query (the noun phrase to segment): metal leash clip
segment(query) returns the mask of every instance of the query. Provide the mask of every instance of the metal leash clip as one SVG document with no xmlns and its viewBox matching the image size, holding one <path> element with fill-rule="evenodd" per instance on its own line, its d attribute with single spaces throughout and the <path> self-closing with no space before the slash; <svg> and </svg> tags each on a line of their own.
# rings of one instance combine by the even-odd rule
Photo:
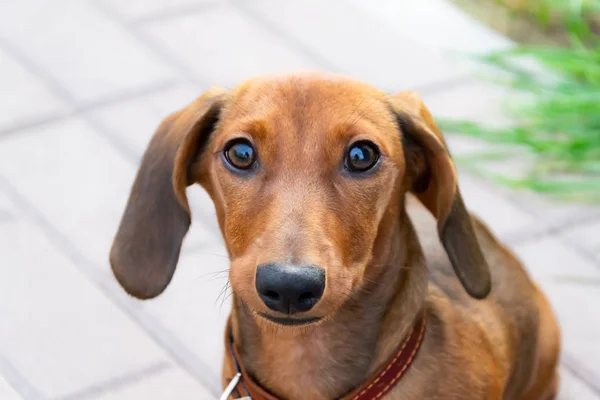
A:
<svg viewBox="0 0 600 400">
<path fill-rule="evenodd" d="M 225 389 L 220 398 L 220 400 L 228 400 L 234 390 L 240 381 L 242 373 L 238 372 L 232 379 L 228 385 Z M 237 400 L 252 400 L 250 396 L 247 396 L 236 399 Z"/>
</svg>

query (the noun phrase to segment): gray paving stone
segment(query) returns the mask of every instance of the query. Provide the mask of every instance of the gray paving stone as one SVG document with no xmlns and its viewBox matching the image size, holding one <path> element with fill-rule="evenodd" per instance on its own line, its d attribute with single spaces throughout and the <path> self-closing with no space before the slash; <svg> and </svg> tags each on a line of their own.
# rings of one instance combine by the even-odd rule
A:
<svg viewBox="0 0 600 400">
<path fill-rule="evenodd" d="M 559 229 L 564 226 L 569 226 L 572 224 L 577 224 L 583 221 L 600 217 L 600 205 L 586 204 L 578 202 L 568 202 L 541 196 L 534 193 L 522 191 L 514 194 L 513 196 L 515 203 L 544 222 L 545 225 L 554 229 Z"/>
<path fill-rule="evenodd" d="M 562 236 L 564 236 L 573 243 L 585 249 L 596 257 L 600 264 L 600 218 L 596 218 L 581 224 L 565 231 Z"/>
<path fill-rule="evenodd" d="M 33 120 L 67 112 L 68 106 L 49 91 L 42 81 L 22 67 L 0 48 L 0 83 L 3 93 L 0 97 L 0 138 L 3 132 L 24 123 L 29 123 Z"/>
<path fill-rule="evenodd" d="M 252 20 L 238 10 L 228 5 L 224 4 L 201 13 L 191 14 L 163 21 L 158 21 L 144 28 L 144 32 L 167 49 L 172 55 L 192 69 L 209 85 L 233 86 L 255 75 L 311 68 L 316 67 L 311 61 L 291 47 L 288 42 L 269 32 L 259 23 Z"/>
<path fill-rule="evenodd" d="M 140 368 L 151 363 L 166 361 L 165 353 L 153 343 L 140 328 L 130 320 L 101 292 L 83 276 L 73 264 L 52 245 L 36 226 L 25 221 L 0 225 L 0 252 L 3 266 L 0 271 L 0 353 L 46 397 L 57 397 Z"/>
<path fill-rule="evenodd" d="M 561 379 L 559 394 L 556 400 L 600 400 L 600 396 L 590 388 L 587 384 L 576 377 L 570 372 L 564 368 L 561 368 L 559 372 Z"/>
<path fill-rule="evenodd" d="M 424 102 L 433 115 L 437 118 L 468 119 L 477 121 L 485 125 L 500 126 L 505 126 L 507 123 L 507 117 L 505 112 L 505 104 L 512 94 L 507 88 L 493 84 L 482 79 L 474 79 L 460 85 L 421 94 Z"/>
<path fill-rule="evenodd" d="M 465 202 L 466 206 L 479 217 L 491 228 L 493 232 L 501 237 L 507 237 L 529 228 L 534 224 L 535 220 L 528 214 L 524 212 L 513 204 L 509 199 L 487 182 L 464 173 L 459 175 L 459 186 Z"/>
<path fill-rule="evenodd" d="M 58 230 L 67 235 L 75 246 L 96 263 L 108 268 L 108 252 L 127 198 L 135 173 L 134 166 L 122 158 L 103 138 L 98 135 L 81 119 L 69 119 L 6 137 L 0 145 L 0 173 L 9 180 L 16 190 L 44 215 Z"/>
<path fill-rule="evenodd" d="M 596 378 L 600 380 L 600 365 L 597 361 L 600 356 L 600 344 L 597 340 L 600 335 L 600 321 L 597 317 L 597 308 L 593 305 L 600 304 L 600 268 L 554 237 L 546 237 L 544 239 L 516 247 L 515 251 L 529 271 L 533 278 L 540 286 L 549 299 L 557 315 L 563 334 L 563 341 L 564 351 L 580 365 L 591 372 Z"/>
<path fill-rule="evenodd" d="M 110 104 L 90 110 L 86 114 L 102 122 L 105 127 L 120 138 L 126 145 L 134 150 L 141 157 L 150 139 L 163 118 L 185 106 L 201 95 L 205 91 L 196 85 L 190 84 L 185 85 L 181 84 L 148 95 Z"/>
<path fill-rule="evenodd" d="M 425 0 L 415 1 L 375 0 L 369 1 L 353 0 L 352 2 L 359 8 L 390 25 L 394 25 L 399 32 L 412 38 L 416 43 L 426 46 L 441 48 L 462 54 L 472 54 L 504 49 L 512 45 L 511 41 L 486 27 L 446 0 Z M 440 27 L 444 27 L 441 35 Z"/>
<path fill-rule="evenodd" d="M 7 400 L 23 400 L 23 397 L 18 394 L 16 390 L 12 388 L 6 380 L 1 376 L 0 377 L 0 399 Z"/>
<path fill-rule="evenodd" d="M 171 369 L 163 373 L 138 382 L 119 390 L 103 394 L 93 398 L 99 400 L 125 400 L 138 399 L 169 400 L 178 399 L 185 400 L 211 400 L 216 398 L 207 391 L 196 381 L 183 371 L 179 369 Z"/>
<path fill-rule="evenodd" d="M 600 378 L 600 365 L 598 361 L 600 357 L 600 344 L 597 339 L 600 335 L 600 320 L 597 315 L 596 305 L 600 303 L 600 280 L 596 279 L 595 282 L 586 282 L 570 283 L 542 280 L 538 282 L 548 297 L 557 315 L 562 332 L 563 356 L 563 362 L 568 361 L 573 368 L 585 371 L 586 379 L 591 379 L 590 383 L 597 384 Z"/>
<path fill-rule="evenodd" d="M 249 10 L 292 38 L 321 59 L 327 61 L 323 68 L 331 68 L 368 82 L 385 90 L 411 89 L 432 85 L 437 82 L 457 79 L 464 71 L 461 66 L 445 57 L 443 53 L 437 49 L 420 45 L 415 42 L 414 33 L 408 34 L 399 30 L 395 24 L 375 18 L 353 4 L 345 1 L 337 0 L 324 2 L 316 0 L 293 0 L 284 2 L 275 0 L 237 1 L 241 7 Z"/>
<path fill-rule="evenodd" d="M 183 252 L 175 275 L 170 285 L 162 295 L 151 301 L 143 303 L 144 309 L 161 320 L 168 329 L 172 331 L 181 342 L 194 353 L 211 369 L 213 376 L 205 378 L 214 382 L 214 390 L 220 390 L 220 377 L 224 344 L 224 328 L 231 306 L 230 290 L 220 294 L 227 281 L 227 272 L 229 265 L 225 249 L 221 246 L 212 246 L 190 253 Z"/>
<path fill-rule="evenodd" d="M 85 101 L 131 91 L 172 77 L 172 71 L 148 49 L 134 39 L 116 22 L 104 15 L 88 1 L 70 0 L 49 1 L 45 0 L 31 0 L 26 7 L 20 2 L 0 2 L 0 37 L 7 41 L 46 72 L 79 101 Z"/>
<path fill-rule="evenodd" d="M 199 185 L 195 185 L 188 188 L 187 194 L 192 214 L 192 225 L 186 237 L 184 245 L 184 249 L 192 248 L 196 249 L 205 247 L 209 248 L 217 246 L 224 246 L 224 244 L 218 223 L 216 217 L 216 213 L 214 205 L 212 201 L 204 189 L 202 189 Z"/>
<path fill-rule="evenodd" d="M 0 224 L 4 221 L 12 221 L 18 214 L 17 210 L 14 204 L 0 188 Z"/>
<path fill-rule="evenodd" d="M 514 250 L 528 269 L 534 279 L 544 279 L 554 281 L 570 281 L 579 282 L 588 279 L 596 279 L 600 278 L 600 268 L 592 262 L 580 255 L 577 251 L 560 241 L 554 236 L 549 236 L 523 244 L 514 246 Z"/>
<path fill-rule="evenodd" d="M 170 13 L 179 11 L 183 12 L 192 8 L 217 2 L 220 0 L 130 0 L 126 1 L 114 0 L 96 0 L 102 2 L 114 9 L 123 17 L 129 20 L 136 20 L 142 18 L 153 17 L 157 17 L 166 13 Z"/>
<path fill-rule="evenodd" d="M 0 224 L 5 222 L 10 221 L 13 219 L 13 216 L 4 210 L 0 209 Z"/>
</svg>

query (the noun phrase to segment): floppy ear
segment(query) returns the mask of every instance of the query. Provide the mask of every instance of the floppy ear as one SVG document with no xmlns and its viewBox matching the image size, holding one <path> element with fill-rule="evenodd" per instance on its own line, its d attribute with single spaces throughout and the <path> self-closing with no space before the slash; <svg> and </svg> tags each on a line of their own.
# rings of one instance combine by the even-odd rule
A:
<svg viewBox="0 0 600 400">
<path fill-rule="evenodd" d="M 113 272 L 121 286 L 131 295 L 141 299 L 153 298 L 163 292 L 173 276 L 178 260 L 183 239 L 189 228 L 191 221 L 190 211 L 186 195 L 186 187 L 191 183 L 188 174 L 188 169 L 195 158 L 203 149 L 219 117 L 223 90 L 216 88 L 210 90 L 188 106 L 164 119 L 152 138 L 144 154 L 110 252 L 110 261 Z"/>
<path fill-rule="evenodd" d="M 392 97 L 392 103 L 402 135 L 406 162 L 407 172 L 411 179 L 411 189 L 422 203 L 427 207 L 437 220 L 439 236 L 454 269 L 466 291 L 474 298 L 485 298 L 491 290 L 491 278 L 489 268 L 473 230 L 470 216 L 465 207 L 457 183 L 457 175 L 447 147 L 440 131 L 429 112 L 418 95 L 413 92 L 402 92 Z"/>
</svg>

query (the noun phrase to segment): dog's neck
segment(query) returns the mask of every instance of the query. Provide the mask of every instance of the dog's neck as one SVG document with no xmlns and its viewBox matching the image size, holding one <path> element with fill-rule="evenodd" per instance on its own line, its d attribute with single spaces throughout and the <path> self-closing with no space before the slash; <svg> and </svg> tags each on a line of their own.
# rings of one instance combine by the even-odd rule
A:
<svg viewBox="0 0 600 400">
<path fill-rule="evenodd" d="M 395 242 L 390 244 L 388 255 L 379 268 L 368 268 L 369 274 L 365 280 L 365 286 L 352 297 L 332 319 L 313 327 L 283 328 L 259 326 L 250 311 L 237 299 L 233 300 L 232 320 L 234 340 L 240 351 L 242 360 L 246 368 L 256 381 L 274 394 L 284 398 L 322 399 L 339 397 L 361 384 L 369 374 L 381 366 L 397 348 L 410 329 L 415 317 L 423 306 L 427 284 L 427 271 L 416 235 L 408 218 L 405 214 L 394 229 L 396 233 L 393 237 Z"/>
</svg>

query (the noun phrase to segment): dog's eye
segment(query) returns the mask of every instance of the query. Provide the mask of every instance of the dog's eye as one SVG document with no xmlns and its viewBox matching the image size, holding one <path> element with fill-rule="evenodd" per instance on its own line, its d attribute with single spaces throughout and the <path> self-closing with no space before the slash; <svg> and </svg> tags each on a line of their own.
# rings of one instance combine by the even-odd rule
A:
<svg viewBox="0 0 600 400">
<path fill-rule="evenodd" d="M 347 153 L 345 163 L 346 168 L 352 172 L 364 172 L 374 167 L 379 158 L 379 151 L 376 145 L 367 141 L 360 141 L 352 144 Z"/>
<path fill-rule="evenodd" d="M 245 170 L 251 168 L 254 164 L 256 160 L 256 153 L 251 143 L 245 139 L 236 139 L 229 143 L 225 148 L 224 153 L 226 161 L 234 168 Z"/>
</svg>

